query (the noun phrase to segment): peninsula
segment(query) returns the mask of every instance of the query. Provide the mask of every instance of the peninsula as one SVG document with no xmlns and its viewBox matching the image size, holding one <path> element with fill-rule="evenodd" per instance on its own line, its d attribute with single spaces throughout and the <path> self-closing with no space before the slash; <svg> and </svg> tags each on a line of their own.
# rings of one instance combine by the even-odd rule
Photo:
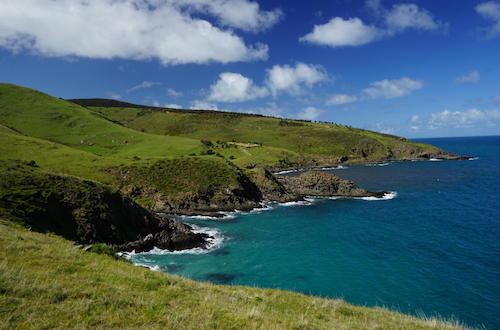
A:
<svg viewBox="0 0 500 330">
<path fill-rule="evenodd" d="M 234 324 L 250 327 L 255 326 L 249 313 L 252 298 L 276 309 L 277 303 L 305 310 L 313 310 L 316 316 L 304 316 L 306 325 L 321 325 L 338 318 L 339 326 L 356 319 L 360 326 L 371 324 L 411 327 L 452 328 L 449 324 L 406 317 L 383 310 L 354 307 L 339 301 L 331 301 L 278 291 L 239 288 L 217 287 L 133 268 L 122 261 L 87 254 L 72 247 L 69 242 L 53 235 L 32 233 L 23 228 L 41 233 L 54 233 L 93 251 L 113 255 L 117 251 L 148 251 L 155 247 L 172 251 L 206 246 L 210 237 L 170 217 L 161 217 L 156 214 L 219 216 L 221 211 L 250 210 L 261 206 L 264 201 L 286 202 L 303 200 L 306 196 L 383 197 L 387 192 L 371 192 L 359 187 L 355 183 L 315 169 L 346 164 L 438 159 L 458 160 L 468 158 L 449 153 L 433 146 L 409 141 L 404 138 L 335 124 L 267 117 L 259 115 L 213 111 L 159 108 L 101 99 L 62 100 L 34 90 L 10 84 L 0 84 L 0 223 L 3 261 L 1 297 L 11 311 L 20 304 L 38 304 L 35 295 L 24 299 L 17 282 L 30 282 L 33 290 L 40 290 L 42 276 L 56 276 L 69 286 L 87 271 L 94 277 L 103 272 L 100 282 L 115 288 L 119 277 L 113 273 L 114 268 L 127 273 L 135 284 L 127 282 L 126 290 L 140 296 L 147 290 L 159 290 L 157 295 L 146 294 L 160 305 L 159 293 L 165 290 L 172 296 L 177 288 L 186 294 L 187 289 L 205 293 L 222 304 L 236 304 L 241 312 Z M 102 296 L 106 291 L 85 286 L 80 296 L 70 288 L 47 288 L 42 296 L 67 309 L 67 302 Z M 58 321 L 64 312 L 52 320 L 43 319 L 42 309 L 32 312 L 49 327 L 59 321 L 58 326 L 125 326 L 122 322 L 93 315 L 96 325 L 88 319 L 73 318 Z M 263 313 L 268 323 L 272 319 L 289 324 L 300 324 L 278 310 Z M 275 176 L 276 171 L 309 169 L 297 177 Z M 120 309 L 125 310 L 138 301 L 124 298 Z M 181 300 L 174 300 L 175 308 L 182 315 Z M 51 274 L 51 266 L 63 269 L 59 275 Z M 31 262 L 32 258 L 43 260 L 44 266 Z M 137 322 L 149 323 L 140 317 Z M 145 308 L 160 308 L 149 304 Z"/>
</svg>

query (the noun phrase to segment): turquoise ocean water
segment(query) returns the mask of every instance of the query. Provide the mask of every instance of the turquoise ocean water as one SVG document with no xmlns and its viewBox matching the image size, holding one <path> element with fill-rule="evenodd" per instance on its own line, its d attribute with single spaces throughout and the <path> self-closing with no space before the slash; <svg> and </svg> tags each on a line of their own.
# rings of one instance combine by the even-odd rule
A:
<svg viewBox="0 0 500 330">
<path fill-rule="evenodd" d="M 449 138 L 420 140 L 438 146 L 455 153 L 479 157 L 472 161 L 441 161 L 392 163 L 384 166 L 354 166 L 330 171 L 341 177 L 351 179 L 364 188 L 398 192 L 394 199 L 373 201 L 357 199 L 314 200 L 308 205 L 274 205 L 272 210 L 237 215 L 219 220 L 182 218 L 183 221 L 202 227 L 217 235 L 216 247 L 207 254 L 192 250 L 188 253 L 142 254 L 130 256 L 135 263 L 198 280 L 217 283 L 286 289 L 326 297 L 342 298 L 353 304 L 372 306 L 383 306 L 405 313 L 456 319 L 470 326 L 500 329 L 500 137 L 474 137 L 470 138 Z"/>
</svg>

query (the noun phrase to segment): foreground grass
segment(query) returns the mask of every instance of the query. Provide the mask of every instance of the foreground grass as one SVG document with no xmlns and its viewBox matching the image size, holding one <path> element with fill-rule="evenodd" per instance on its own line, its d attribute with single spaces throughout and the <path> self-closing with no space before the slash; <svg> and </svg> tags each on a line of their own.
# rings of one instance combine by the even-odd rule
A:
<svg viewBox="0 0 500 330">
<path fill-rule="evenodd" d="M 377 328 L 410 329 L 452 329 L 460 327 L 434 320 L 423 320 L 395 313 L 379 308 L 356 307 L 339 300 L 322 299 L 284 291 L 231 286 L 222 286 L 197 282 L 166 274 L 150 271 L 110 257 L 81 251 L 70 242 L 53 235 L 34 233 L 0 219 L 0 328 L 10 329 L 17 328 L 160 328 L 183 329 L 217 328 L 224 329 L 326 329 L 373 329 Z"/>
</svg>

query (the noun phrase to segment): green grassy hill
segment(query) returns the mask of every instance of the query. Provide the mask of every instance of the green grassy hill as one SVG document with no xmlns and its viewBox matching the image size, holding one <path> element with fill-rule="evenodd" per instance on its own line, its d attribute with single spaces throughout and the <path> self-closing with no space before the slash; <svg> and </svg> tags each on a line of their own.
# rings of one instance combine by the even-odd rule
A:
<svg viewBox="0 0 500 330">
<path fill-rule="evenodd" d="M 142 328 L 167 329 L 459 329 L 457 325 L 430 319 L 426 320 L 394 313 L 381 308 L 369 308 L 352 306 L 340 300 L 329 300 L 283 291 L 200 283 L 134 266 L 123 261 L 116 260 L 108 256 L 85 252 L 75 247 L 72 243 L 54 235 L 34 233 L 0 219 L 0 329 L 46 328 L 55 329 L 82 328 Z"/>
<path fill-rule="evenodd" d="M 130 107 L 126 108 L 116 106 L 108 107 L 101 100 L 98 107 L 89 106 L 90 109 L 109 119 L 139 131 L 172 136 L 179 136 L 216 141 L 248 143 L 259 146 L 243 148 L 243 152 L 228 153 L 236 157 L 235 162 L 241 165 L 251 162 L 269 164 L 288 157 L 290 161 L 296 160 L 299 156 L 314 159 L 321 163 L 336 163 L 342 157 L 349 157 L 351 161 L 378 161 L 391 158 L 402 159 L 421 154 L 437 152 L 437 148 L 423 144 L 410 142 L 403 138 L 340 125 L 283 119 L 246 114 L 210 111 L 192 111 L 171 109 Z M 269 155 L 266 159 L 265 154 Z"/>
<path fill-rule="evenodd" d="M 218 184 L 197 184 L 208 177 L 219 178 L 221 173 L 230 173 L 233 178 L 245 175 L 238 167 L 258 166 L 283 167 L 317 166 L 338 163 L 340 159 L 351 162 L 414 158 L 424 154 L 428 155 L 440 151 L 432 146 L 410 142 L 398 137 L 337 125 L 288 120 L 247 114 L 210 111 L 151 108 L 115 101 L 103 100 L 75 100 L 86 107 L 30 89 L 10 84 L 0 84 L 0 159 L 34 160 L 45 169 L 61 174 L 67 174 L 97 181 L 130 191 L 139 189 L 143 192 L 134 196 L 142 205 L 150 206 L 158 202 L 153 196 L 174 199 L 194 193 L 199 195 L 208 187 L 222 192 L 226 188 L 236 191 L 241 182 L 223 180 Z M 157 169 L 158 161 L 166 160 L 183 165 L 175 168 L 167 165 L 160 176 Z M 229 198 L 216 192 L 209 194 L 211 198 Z M 205 167 L 200 169 L 200 158 L 204 160 Z M 171 183 L 154 182 L 158 179 Z M 181 162 L 174 160 L 183 157 Z"/>
<path fill-rule="evenodd" d="M 129 129 L 97 116 L 84 108 L 68 101 L 58 99 L 37 91 L 26 88 L 8 84 L 0 84 L 0 124 L 8 128 L 24 135 L 59 143 L 80 150 L 86 151 L 103 156 L 126 157 L 135 156 L 153 158 L 160 158 L 184 155 L 202 150 L 200 141 L 181 137 L 168 137 L 151 134 L 146 134 Z"/>
</svg>

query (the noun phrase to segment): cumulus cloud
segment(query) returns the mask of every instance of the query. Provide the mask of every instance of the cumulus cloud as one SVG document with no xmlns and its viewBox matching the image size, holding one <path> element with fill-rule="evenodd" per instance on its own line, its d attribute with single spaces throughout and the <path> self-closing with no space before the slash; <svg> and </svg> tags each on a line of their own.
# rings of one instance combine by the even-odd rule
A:
<svg viewBox="0 0 500 330">
<path fill-rule="evenodd" d="M 461 83 L 459 84 L 468 83 L 479 83 L 480 81 L 480 73 L 477 71 L 473 71 L 465 75 L 460 76 L 455 79 L 455 83 Z"/>
<path fill-rule="evenodd" d="M 445 110 L 441 112 L 431 114 L 429 122 L 429 129 L 435 129 L 443 127 L 464 128 L 469 128 L 481 124 L 493 124 L 496 122 L 500 122 L 500 111 L 496 110 L 488 110 L 470 109 L 466 111 L 454 111 Z"/>
<path fill-rule="evenodd" d="M 326 102 L 326 105 L 339 105 L 351 103 L 358 101 L 358 97 L 353 95 L 343 94 L 335 94 L 330 96 Z"/>
<path fill-rule="evenodd" d="M 178 104 L 165 104 L 164 108 L 165 106 L 165 108 L 178 109 L 182 109 L 182 106 Z"/>
<path fill-rule="evenodd" d="M 167 95 L 170 97 L 176 98 L 178 97 L 182 97 L 183 95 L 183 93 L 179 91 L 175 91 L 177 90 L 171 88 L 167 88 L 166 91 Z"/>
<path fill-rule="evenodd" d="M 300 38 L 299 40 L 315 44 L 334 47 L 351 46 L 360 46 L 371 42 L 379 38 L 382 34 L 380 30 L 375 27 L 364 24 L 362 20 L 358 18 L 354 18 L 344 19 L 340 17 L 336 17 L 331 19 L 328 23 L 321 25 L 315 25 L 313 31 Z"/>
<path fill-rule="evenodd" d="M 320 82 L 327 80 L 328 76 L 325 71 L 321 66 L 301 63 L 297 63 L 294 67 L 287 65 L 282 66 L 278 65 L 273 66 L 272 68 L 267 70 L 266 84 L 274 96 L 278 94 L 278 93 L 283 91 L 295 95 L 300 94 L 305 86 L 309 88 Z"/>
<path fill-rule="evenodd" d="M 323 111 L 318 109 L 314 107 L 307 107 L 297 114 L 296 116 L 298 119 L 309 120 L 314 120 L 318 118 L 321 114 Z"/>
<path fill-rule="evenodd" d="M 116 100 L 121 100 L 122 98 L 122 96 L 120 94 L 116 93 L 110 93 L 108 94 L 111 99 Z"/>
<path fill-rule="evenodd" d="M 191 104 L 190 109 L 199 110 L 220 110 L 217 104 L 201 100 L 194 100 Z"/>
<path fill-rule="evenodd" d="M 267 59 L 268 47 L 263 44 L 248 45 L 231 29 L 224 29 L 224 26 L 242 29 L 246 31 L 258 31 L 269 27 L 277 22 L 281 14 L 277 11 L 263 12 L 253 0 L 115 0 L 89 1 L 60 0 L 2 0 L 0 4 L 0 47 L 16 52 L 24 51 L 50 57 L 77 57 L 107 59 L 118 58 L 139 60 L 156 59 L 166 65 L 215 62 L 224 63 Z M 217 26 L 207 20 L 196 16 L 212 17 L 223 26 Z"/>
<path fill-rule="evenodd" d="M 263 87 L 256 86 L 251 79 L 244 76 L 238 73 L 225 72 L 220 74 L 217 82 L 211 86 L 208 99 L 212 101 L 225 102 L 242 102 L 264 97 L 268 95 L 269 93 L 267 89 Z"/>
<path fill-rule="evenodd" d="M 410 123 L 411 123 L 410 127 L 409 127 L 411 131 L 416 132 L 420 131 L 420 126 L 422 122 L 422 121 L 419 115 L 413 115 L 410 119 Z"/>
<path fill-rule="evenodd" d="M 258 3 L 246 0 L 187 0 L 175 0 L 174 2 L 179 5 L 192 6 L 202 12 L 207 12 L 217 17 L 220 24 L 231 27 L 241 29 L 248 32 L 258 32 L 263 31 L 271 27 L 281 20 L 283 13 L 280 9 L 276 9 L 269 11 L 262 11 Z"/>
<path fill-rule="evenodd" d="M 500 36 L 500 2 L 492 1 L 489 1 L 478 4 L 475 8 L 476 12 L 484 19 L 492 22 L 491 27 L 483 28 L 482 31 L 485 37 L 489 39 L 494 38 Z"/>
<path fill-rule="evenodd" d="M 384 11 L 384 19 L 388 28 L 395 31 L 408 29 L 431 30 L 436 30 L 442 27 L 443 23 L 436 20 L 431 13 L 424 9 L 419 7 L 415 4 L 395 4 L 390 10 Z"/>
<path fill-rule="evenodd" d="M 389 10 L 383 7 L 380 0 L 367 0 L 366 5 L 378 20 L 383 23 L 379 26 L 369 25 L 365 23 L 358 17 L 345 19 L 341 17 L 335 17 L 325 24 L 314 26 L 313 31 L 298 40 L 315 44 L 334 47 L 359 46 L 370 43 L 382 38 L 391 36 L 409 29 L 422 30 L 437 30 L 447 26 L 442 22 L 436 20 L 430 12 L 412 3 L 404 4 L 395 4 Z"/>
<path fill-rule="evenodd" d="M 373 99 L 379 98 L 383 98 L 388 99 L 401 97 L 409 94 L 414 91 L 421 89 L 424 85 L 422 81 L 415 80 L 405 77 L 400 79 L 390 80 L 387 79 L 371 83 L 371 87 L 369 87 L 363 90 L 364 94 Z"/>
<path fill-rule="evenodd" d="M 368 128 L 370 129 L 379 132 L 387 134 L 395 134 L 397 130 L 394 128 L 386 125 L 388 124 L 382 122 L 378 122 L 374 124 L 373 124 Z"/>
<path fill-rule="evenodd" d="M 143 81 L 143 82 L 127 90 L 127 93 L 129 93 L 133 92 L 137 90 L 150 88 L 152 87 L 160 84 L 159 82 L 145 81 Z"/>
</svg>

